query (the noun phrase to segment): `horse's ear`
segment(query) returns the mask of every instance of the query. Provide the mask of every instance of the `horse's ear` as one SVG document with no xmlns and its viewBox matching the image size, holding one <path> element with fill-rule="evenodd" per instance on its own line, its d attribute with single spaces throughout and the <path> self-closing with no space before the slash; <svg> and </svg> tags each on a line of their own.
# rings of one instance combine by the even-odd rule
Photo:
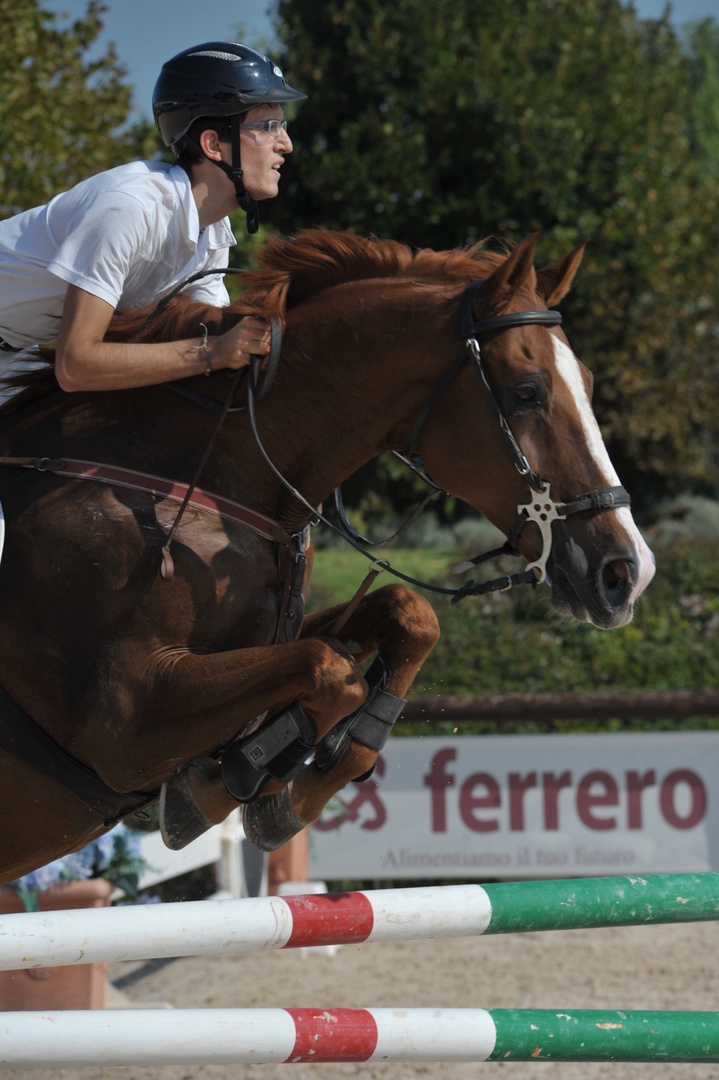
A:
<svg viewBox="0 0 719 1080">
<path fill-rule="evenodd" d="M 540 234 L 536 233 L 527 237 L 518 244 L 503 263 L 491 275 L 484 283 L 476 299 L 481 302 L 482 311 L 474 310 L 475 319 L 501 313 L 507 306 L 513 296 L 532 273 L 534 252 Z"/>
<path fill-rule="evenodd" d="M 554 307 L 567 293 L 581 261 L 588 239 L 587 238 L 565 258 L 550 264 L 537 272 L 537 291 L 544 301 L 548 308 Z"/>
</svg>

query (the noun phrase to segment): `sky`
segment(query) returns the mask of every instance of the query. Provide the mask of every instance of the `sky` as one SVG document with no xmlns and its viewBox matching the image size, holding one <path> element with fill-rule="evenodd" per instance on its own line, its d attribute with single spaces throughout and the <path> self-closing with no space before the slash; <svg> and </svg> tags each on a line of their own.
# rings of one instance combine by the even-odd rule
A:
<svg viewBox="0 0 719 1080">
<path fill-rule="evenodd" d="M 163 62 L 188 47 L 211 40 L 243 40 L 248 44 L 257 44 L 262 37 L 268 46 L 273 36 L 269 8 L 275 6 L 268 0 L 103 0 L 107 10 L 102 17 L 105 28 L 97 43 L 99 47 L 113 41 L 134 88 L 135 113 L 152 119 L 151 100 L 153 88 Z M 61 21 L 60 26 L 84 16 L 87 9 L 87 0 L 41 0 L 41 7 L 59 15 L 66 13 L 69 17 Z"/>
<path fill-rule="evenodd" d="M 247 44 L 256 45 L 263 39 L 270 52 L 273 35 L 271 13 L 276 5 L 270 0 L 104 0 L 108 9 L 103 17 L 105 29 L 98 43 L 99 47 L 113 41 L 134 88 L 135 116 L 151 117 L 151 101 L 152 91 L 162 62 L 186 48 L 210 40 L 244 40 Z M 719 21 L 719 0 L 673 0 L 671 14 L 672 22 L 677 25 L 711 16 Z M 85 15 L 88 0 L 43 0 L 42 7 L 58 14 L 67 13 L 64 22 Z M 641 18 L 659 18 L 666 7 L 665 0 L 634 0 L 634 7 Z"/>
</svg>

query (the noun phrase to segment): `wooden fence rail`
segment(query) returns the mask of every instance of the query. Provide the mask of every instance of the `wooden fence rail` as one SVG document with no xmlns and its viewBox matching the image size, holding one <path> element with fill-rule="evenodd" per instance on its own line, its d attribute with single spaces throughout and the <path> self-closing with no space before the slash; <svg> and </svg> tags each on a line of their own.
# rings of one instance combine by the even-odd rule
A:
<svg viewBox="0 0 719 1080">
<path fill-rule="evenodd" d="M 402 722 L 415 723 L 446 721 L 456 723 L 488 721 L 549 720 L 567 719 L 583 721 L 619 718 L 668 718 L 679 720 L 702 716 L 719 717 L 719 689 L 704 690 L 560 693 L 465 695 L 411 697 L 402 715 Z"/>
</svg>

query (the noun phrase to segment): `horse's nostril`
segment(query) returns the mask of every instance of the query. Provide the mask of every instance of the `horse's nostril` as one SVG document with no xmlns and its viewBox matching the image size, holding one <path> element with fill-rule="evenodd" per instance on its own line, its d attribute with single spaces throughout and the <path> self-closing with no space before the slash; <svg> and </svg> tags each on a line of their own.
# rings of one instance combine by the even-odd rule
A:
<svg viewBox="0 0 719 1080">
<path fill-rule="evenodd" d="M 607 566 L 607 569 L 619 580 L 625 581 L 630 578 L 630 574 L 628 565 L 626 561 L 622 559 L 612 560 Z"/>
<path fill-rule="evenodd" d="M 605 594 L 609 602 L 615 605 L 625 602 L 630 590 L 632 582 L 630 568 L 628 562 L 623 559 L 615 559 L 605 564 L 602 573 Z"/>
</svg>

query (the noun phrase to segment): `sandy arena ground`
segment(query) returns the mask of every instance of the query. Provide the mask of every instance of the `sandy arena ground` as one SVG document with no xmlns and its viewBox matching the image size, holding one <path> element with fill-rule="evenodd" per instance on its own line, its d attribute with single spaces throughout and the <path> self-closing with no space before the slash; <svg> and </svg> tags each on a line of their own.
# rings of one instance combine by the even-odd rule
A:
<svg viewBox="0 0 719 1080">
<path fill-rule="evenodd" d="M 719 1010 L 719 923 L 711 923 L 422 941 L 341 947 L 333 957 L 324 952 L 271 952 L 181 959 L 125 988 L 119 996 L 111 987 L 107 1002 L 135 1006 L 162 1001 L 176 1008 L 346 1006 L 601 1008 Z M 430 1077 L 451 1080 L 478 1080 L 483 1076 L 515 1080 L 719 1080 L 719 1065 L 526 1063 L 362 1064 L 116 1067 L 68 1069 L 0 1070 L 1 1080 L 332 1080 L 351 1077 L 366 1080 L 411 1080 Z M 108 975 L 113 981 L 143 966 L 139 963 L 110 964 Z"/>
</svg>

